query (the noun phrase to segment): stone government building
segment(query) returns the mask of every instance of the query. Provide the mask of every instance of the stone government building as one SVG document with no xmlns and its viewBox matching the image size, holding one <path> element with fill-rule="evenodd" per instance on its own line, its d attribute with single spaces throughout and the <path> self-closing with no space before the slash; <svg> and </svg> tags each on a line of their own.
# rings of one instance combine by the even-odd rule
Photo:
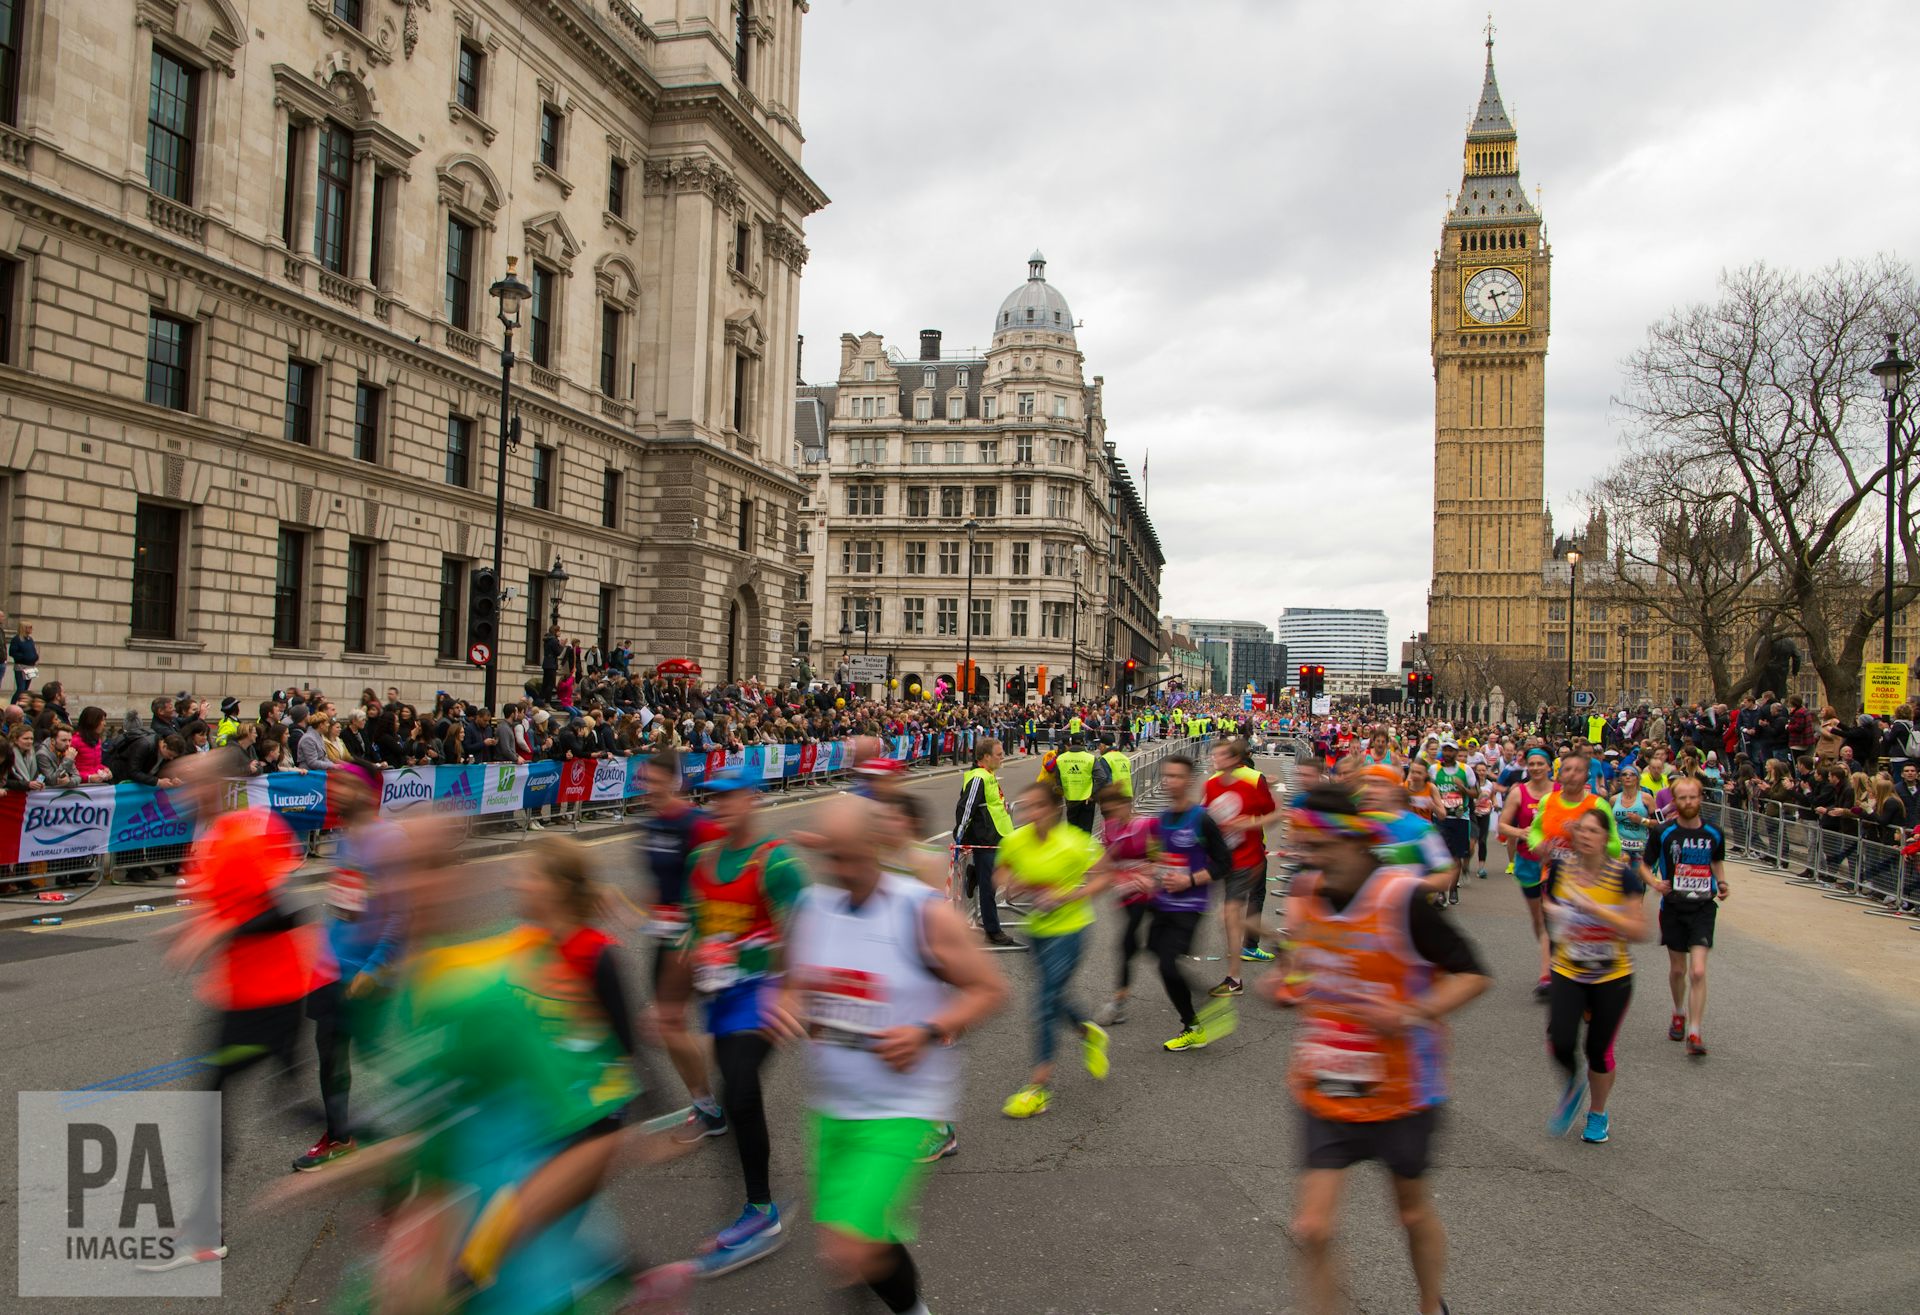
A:
<svg viewBox="0 0 1920 1315">
<path fill-rule="evenodd" d="M 10 617 L 35 622 L 44 676 L 114 713 L 176 688 L 249 699 L 304 679 L 339 697 L 395 683 L 410 700 L 480 690 L 480 672 L 464 663 L 466 573 L 491 560 L 501 332 L 488 289 L 514 255 L 534 293 L 515 338 L 514 410 L 522 429 L 508 468 L 501 689 L 533 675 L 554 562 L 565 565 L 562 629 L 586 642 L 634 639 L 642 662 L 688 654 L 716 675 L 779 675 L 794 639 L 799 496 L 790 431 L 804 219 L 827 201 L 802 168 L 797 103 L 803 0 L 680 0 L 642 13 L 622 0 L 259 0 L 245 14 L 226 0 L 12 0 L 0 35 L 0 576 Z"/>
<path fill-rule="evenodd" d="M 1028 696 L 1037 697 L 1038 668 L 1046 668 L 1050 700 L 1062 699 L 1077 678 L 1084 701 L 1120 693 L 1127 659 L 1136 661 L 1135 688 L 1144 692 L 1156 678 L 1161 650 L 1159 591 L 1164 553 L 1126 465 L 1106 437 L 1102 375 L 1087 381 L 1074 318 L 1063 295 L 1046 280 L 1046 260 L 1035 251 L 1025 278 L 995 311 L 988 351 L 946 352 L 941 330 L 923 330 L 915 357 L 891 351 L 879 334 L 842 335 L 835 384 L 799 386 L 795 403 L 795 460 L 808 484 L 799 557 L 804 622 L 797 631 L 796 657 L 830 676 L 843 654 L 890 654 L 903 692 L 916 681 L 929 691 L 941 675 L 954 682 L 969 645 L 983 696 L 1003 697 L 1006 679 L 1023 670 Z"/>
</svg>

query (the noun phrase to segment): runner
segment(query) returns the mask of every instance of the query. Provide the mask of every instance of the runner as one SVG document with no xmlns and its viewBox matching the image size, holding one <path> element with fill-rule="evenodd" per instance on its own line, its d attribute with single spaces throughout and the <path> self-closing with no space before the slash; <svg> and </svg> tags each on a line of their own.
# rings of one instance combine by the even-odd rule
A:
<svg viewBox="0 0 1920 1315">
<path fill-rule="evenodd" d="M 1653 827 L 1655 808 L 1653 797 L 1639 785 L 1638 771 L 1623 770 L 1618 777 L 1619 792 L 1610 800 L 1624 853 L 1635 857 L 1644 850 Z"/>
<path fill-rule="evenodd" d="M 1292 1065 L 1292 1087 L 1301 1110 L 1306 1153 L 1292 1230 L 1306 1261 L 1309 1308 L 1321 1315 L 1344 1309 L 1331 1247 L 1347 1168 L 1368 1159 L 1386 1165 L 1411 1255 L 1421 1315 L 1444 1315 L 1445 1232 L 1425 1182 L 1446 1089 L 1444 1018 L 1487 989 L 1490 980 L 1475 951 L 1439 910 L 1418 897 L 1420 882 L 1410 874 L 1381 866 L 1372 849 L 1380 838 L 1377 821 L 1361 814 L 1355 796 L 1339 785 L 1316 786 L 1289 814 L 1289 831 L 1305 863 L 1289 895 L 1287 921 L 1299 946 L 1298 966 L 1307 977 Z M 1267 988 L 1280 1003 L 1281 973 L 1274 973 Z"/>
<path fill-rule="evenodd" d="M 1149 901 L 1158 884 L 1159 838 L 1153 820 L 1134 815 L 1130 794 L 1109 783 L 1096 798 L 1102 814 L 1104 852 L 1116 875 L 1115 884 L 1125 920 L 1119 947 L 1120 957 L 1117 989 L 1095 1015 L 1095 1022 L 1106 1028 L 1126 1022 L 1126 1004 L 1131 985 L 1132 961 L 1141 948 L 1141 934 L 1149 907 Z"/>
<path fill-rule="evenodd" d="M 1465 875 L 1471 851 L 1471 822 L 1469 816 L 1469 801 L 1475 797 L 1478 784 L 1473 770 L 1459 761 L 1459 745 L 1450 738 L 1442 741 L 1440 763 L 1432 771 L 1433 784 L 1438 793 L 1441 806 L 1437 824 L 1454 864 L 1453 877 L 1446 896 L 1449 905 L 1459 904 L 1459 882 Z"/>
<path fill-rule="evenodd" d="M 911 877 L 881 866 L 874 804 L 846 797 L 827 804 L 819 830 L 823 881 L 804 890 L 792 916 L 790 972 L 773 1021 L 785 1037 L 808 1037 L 809 1133 L 814 1220 L 820 1229 L 820 1257 L 839 1288 L 865 1284 L 895 1315 L 927 1315 L 915 1264 L 905 1245 L 914 1239 L 918 1201 L 928 1170 L 957 1113 L 961 1071 L 954 1041 L 1005 1007 L 1007 986 L 955 912 L 934 892 Z"/>
<path fill-rule="evenodd" d="M 1725 875 L 1725 840 L 1719 829 L 1701 818 L 1702 787 L 1695 779 L 1679 778 L 1671 786 L 1675 819 L 1661 827 L 1645 845 L 1641 869 L 1649 885 L 1662 895 L 1658 915 L 1660 939 L 1668 954 L 1670 990 L 1674 1007 L 1668 1031 L 1669 1040 L 1684 1040 L 1688 1056 L 1699 1058 L 1707 1054 L 1701 1035 L 1707 996 L 1707 969 L 1717 915 L 1717 902 L 1726 900 L 1730 891 Z"/>
<path fill-rule="evenodd" d="M 1151 920 L 1147 943 L 1156 960 L 1163 988 L 1180 1021 L 1181 1031 L 1162 1045 L 1165 1050 L 1178 1053 L 1201 1048 L 1232 1033 L 1238 1021 L 1231 998 L 1219 998 L 1196 1012 L 1192 989 L 1180 962 L 1189 953 L 1207 908 L 1211 887 L 1232 875 L 1234 863 L 1231 845 L 1208 810 L 1194 797 L 1194 761 L 1177 753 L 1162 760 L 1158 771 L 1166 804 L 1154 825 L 1165 860 L 1151 896 Z"/>
<path fill-rule="evenodd" d="M 1551 791 L 1550 774 L 1551 755 L 1542 745 L 1528 748 L 1524 757 L 1525 777 L 1508 790 L 1498 825 L 1499 834 L 1511 853 L 1510 868 L 1526 904 L 1534 936 L 1539 946 L 1539 976 L 1534 992 L 1536 999 L 1545 999 L 1550 983 L 1550 951 L 1541 903 L 1542 860 L 1529 839 L 1539 807 Z"/>
<path fill-rule="evenodd" d="M 1578 1116 L 1583 1093 L 1591 1096 L 1582 1141 L 1601 1144 L 1611 1137 L 1607 1107 L 1616 1078 L 1613 1046 L 1631 997 L 1633 966 L 1627 942 L 1651 940 L 1653 925 L 1644 901 L 1646 887 L 1633 862 L 1619 854 L 1619 843 L 1610 811 L 1599 805 L 1568 812 L 1563 832 L 1565 842 L 1552 849 L 1543 902 L 1554 946 L 1549 1001 L 1548 1039 L 1553 1059 L 1567 1077 L 1549 1125 L 1550 1135 L 1563 1137 Z M 1586 1071 L 1582 1072 L 1577 1051 L 1583 1018 L 1586 1023 Z M 1584 768 L 1577 756 L 1568 757 L 1571 764 Z"/>
<path fill-rule="evenodd" d="M 978 922 L 988 943 L 1004 948 L 1019 944 L 1001 928 L 994 877 L 997 847 L 1014 830 L 996 777 L 1005 756 L 998 740 L 986 739 L 974 747 L 974 765 L 965 775 L 954 821 L 953 842 L 958 852 L 966 854 L 965 893 L 970 900 L 977 894 Z"/>
<path fill-rule="evenodd" d="M 1265 825 L 1277 812 L 1277 802 L 1266 777 L 1251 767 L 1246 741 L 1238 736 L 1217 741 L 1210 750 L 1214 771 L 1204 785 L 1203 802 L 1233 848 L 1234 868 L 1227 878 L 1222 908 L 1226 952 L 1230 964 L 1236 949 L 1242 962 L 1272 962 L 1275 954 L 1261 945 L 1260 920 L 1265 896 L 1266 858 Z M 1215 997 L 1242 993 L 1242 979 L 1229 967 L 1226 977 L 1210 992 Z"/>
<path fill-rule="evenodd" d="M 651 967 L 652 1011 L 663 1046 L 693 1102 L 686 1124 L 675 1135 L 688 1142 L 722 1135 L 728 1130 L 724 1112 L 712 1096 L 704 1045 L 690 1032 L 687 1017 L 691 982 L 683 967 L 692 934 L 686 911 L 687 879 L 694 850 L 725 835 L 718 823 L 687 800 L 683 788 L 683 763 L 677 751 L 665 749 L 652 753 L 642 770 L 646 807 L 638 823 L 638 849 L 642 867 L 648 878 L 646 935 L 654 946 Z"/>
<path fill-rule="evenodd" d="M 1059 820 L 1062 797 L 1052 781 L 1042 777 L 1027 788 L 1022 805 L 1033 821 L 1015 830 L 1000 846 L 995 879 L 1033 892 L 1034 910 L 1025 923 L 1041 975 L 1033 1010 L 1035 1061 L 1027 1083 L 1005 1101 L 1002 1113 L 1022 1120 L 1048 1111 L 1057 1026 L 1064 1024 L 1081 1033 L 1085 1068 L 1095 1080 L 1105 1080 L 1110 1070 L 1108 1034 L 1065 995 L 1083 952 L 1087 930 L 1096 920 L 1091 899 L 1110 884 L 1112 875 L 1098 844 L 1085 831 Z"/>
<path fill-rule="evenodd" d="M 284 1073 L 292 1064 L 303 1005 L 316 985 L 317 928 L 301 923 L 301 912 L 287 899 L 284 887 L 300 861 L 299 847 L 289 826 L 271 809 L 223 808 L 226 781 L 246 774 L 238 749 L 226 748 L 188 759 L 169 798 L 175 809 L 197 816 L 197 833 L 186 869 L 186 895 L 192 902 L 188 916 L 171 930 L 168 964 L 183 971 L 199 968 L 196 993 L 212 1012 L 213 1045 L 203 1061 L 210 1071 L 204 1089 L 223 1094 L 241 1074 L 272 1058 Z M 150 1273 L 223 1260 L 228 1254 L 213 1193 L 226 1176 L 233 1120 L 221 1119 L 221 1173 L 181 1223 L 171 1256 L 135 1266 Z"/>
<path fill-rule="evenodd" d="M 405 855 L 398 825 L 378 813 L 379 785 L 371 769 L 357 763 L 344 763 L 330 773 L 328 800 L 340 823 L 334 867 L 324 901 L 327 912 L 322 974 L 326 980 L 307 999 L 307 1016 L 312 1019 L 325 1122 L 323 1137 L 292 1163 L 295 1171 L 312 1172 L 355 1149 L 349 1112 L 352 1045 L 367 1045 L 371 1018 L 388 987 L 388 972 L 401 956 L 405 938 L 405 916 L 392 880 Z"/>
<path fill-rule="evenodd" d="M 721 1080 L 721 1102 L 738 1149 L 747 1200 L 739 1218 L 704 1244 L 697 1262 L 702 1278 L 724 1274 L 771 1253 L 785 1242 L 781 1218 L 772 1198 L 769 1176 L 771 1151 L 760 1074 L 772 1047 L 763 1025 L 763 1010 L 778 974 L 786 918 L 806 879 L 798 863 L 779 840 L 760 840 L 755 815 L 760 783 L 753 775 L 729 770 L 706 780 L 713 814 L 726 835 L 695 852 L 689 886 L 692 948 L 668 973 L 672 991 L 699 990 Z"/>
</svg>

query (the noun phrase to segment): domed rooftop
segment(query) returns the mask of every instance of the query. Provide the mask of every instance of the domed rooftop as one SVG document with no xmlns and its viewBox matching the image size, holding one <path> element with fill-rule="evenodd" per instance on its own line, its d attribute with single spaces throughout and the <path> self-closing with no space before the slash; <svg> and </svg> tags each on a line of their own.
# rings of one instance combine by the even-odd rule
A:
<svg viewBox="0 0 1920 1315">
<path fill-rule="evenodd" d="M 1001 305 L 995 319 L 994 335 L 1022 331 L 1042 331 L 1067 334 L 1070 338 L 1074 332 L 1073 316 L 1062 294 L 1045 280 L 1046 259 L 1037 249 L 1030 258 L 1028 280 L 1007 296 Z"/>
</svg>

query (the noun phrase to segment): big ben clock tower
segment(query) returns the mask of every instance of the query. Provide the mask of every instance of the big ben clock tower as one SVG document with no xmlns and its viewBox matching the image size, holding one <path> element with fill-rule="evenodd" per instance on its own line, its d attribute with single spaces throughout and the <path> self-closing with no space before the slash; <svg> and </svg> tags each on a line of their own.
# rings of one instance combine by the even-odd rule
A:
<svg viewBox="0 0 1920 1315">
<path fill-rule="evenodd" d="M 1462 184 L 1445 221 L 1432 276 L 1432 355 L 1435 384 L 1434 541 L 1427 631 L 1439 657 L 1464 650 L 1491 657 L 1538 657 L 1544 650 L 1539 612 L 1543 561 L 1550 553 L 1544 498 L 1544 365 L 1549 333 L 1550 252 L 1542 242 L 1542 219 L 1520 183 L 1516 132 L 1503 106 L 1495 76 L 1490 26 L 1482 94 L 1466 136 Z"/>
</svg>

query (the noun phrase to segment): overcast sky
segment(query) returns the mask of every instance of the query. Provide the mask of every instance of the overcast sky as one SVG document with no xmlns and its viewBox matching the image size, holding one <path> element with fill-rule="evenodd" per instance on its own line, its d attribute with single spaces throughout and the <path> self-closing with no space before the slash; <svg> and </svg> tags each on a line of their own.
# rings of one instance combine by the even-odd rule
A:
<svg viewBox="0 0 1920 1315">
<path fill-rule="evenodd" d="M 921 328 L 942 328 L 948 350 L 989 343 L 992 315 L 1037 246 L 1078 319 L 1087 373 L 1105 376 L 1109 435 L 1138 476 L 1151 450 L 1150 510 L 1166 553 L 1163 612 L 1273 621 L 1285 605 L 1385 607 L 1395 641 L 1423 623 L 1431 562 L 1432 404 L 1428 306 L 1430 269 L 1483 70 L 1485 3 L 1145 0 L 814 0 L 806 22 L 802 104 L 806 165 L 834 202 L 810 221 L 801 313 L 809 381 L 832 380 L 841 332 L 876 331 L 910 354 Z M 1615 450 L 1620 361 L 1668 309 L 1711 297 L 1720 270 L 1757 261 L 1809 268 L 1884 251 L 1911 257 L 1920 202 L 1920 154 L 1911 145 L 1920 6 L 1908 3 L 1533 3 L 1496 9 L 1495 61 L 1528 189 L 1540 185 L 1553 259 L 1553 331 L 1547 371 L 1547 492 L 1565 529 L 1574 499 Z"/>
</svg>

